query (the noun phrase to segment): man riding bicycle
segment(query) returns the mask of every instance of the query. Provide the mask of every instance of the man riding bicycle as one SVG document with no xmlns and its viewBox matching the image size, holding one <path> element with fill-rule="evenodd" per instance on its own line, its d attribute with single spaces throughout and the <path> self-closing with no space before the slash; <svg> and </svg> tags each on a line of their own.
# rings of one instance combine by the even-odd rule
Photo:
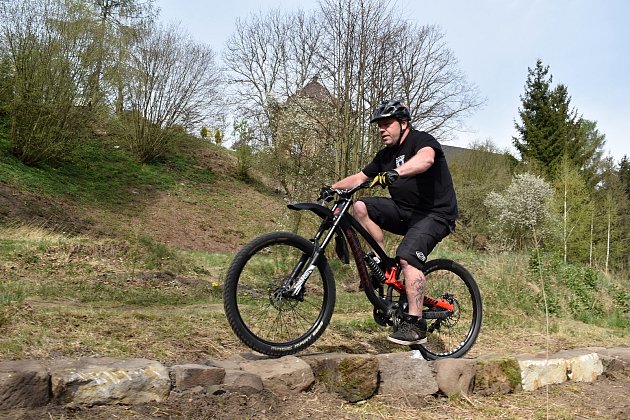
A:
<svg viewBox="0 0 630 420">
<path fill-rule="evenodd" d="M 362 198 L 354 204 L 354 215 L 384 250 L 384 230 L 404 236 L 396 252 L 402 268 L 408 302 L 408 310 L 399 326 L 388 338 L 392 342 L 403 345 L 421 344 L 426 342 L 426 321 L 421 317 L 426 280 L 422 270 L 429 254 L 440 241 L 453 231 L 458 214 L 456 197 L 450 172 L 441 146 L 431 134 L 414 129 L 411 125 L 411 116 L 408 108 L 399 99 L 380 102 L 369 123 L 376 123 L 383 143 L 386 147 L 380 150 L 371 162 L 360 171 L 337 182 L 330 187 L 337 189 L 350 189 L 373 178 L 372 185 L 387 186 L 391 197 L 370 197 Z"/>
</svg>

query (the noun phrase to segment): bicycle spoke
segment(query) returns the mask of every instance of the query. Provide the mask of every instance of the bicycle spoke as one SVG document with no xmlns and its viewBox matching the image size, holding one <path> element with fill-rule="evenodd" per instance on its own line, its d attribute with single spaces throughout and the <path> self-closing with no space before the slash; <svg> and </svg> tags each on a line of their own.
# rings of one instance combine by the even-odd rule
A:
<svg viewBox="0 0 630 420">
<path fill-rule="evenodd" d="M 429 333 L 427 343 L 421 346 L 425 356 L 429 358 L 448 357 L 460 357 L 468 351 L 477 337 L 481 323 L 481 300 L 476 284 L 468 272 L 460 266 L 449 261 L 444 260 L 434 262 L 427 275 L 427 282 L 426 295 L 437 300 L 444 299 L 455 307 L 448 317 L 441 319 L 427 319 Z M 440 309 L 431 307 L 427 309 L 438 316 L 443 314 Z"/>
<path fill-rule="evenodd" d="M 282 293 L 282 288 L 286 286 L 287 280 L 304 255 L 303 251 L 289 244 L 274 244 L 261 249 L 247 261 L 242 270 L 238 284 L 237 297 L 238 310 L 243 323 L 249 331 L 261 339 L 272 343 L 286 343 L 301 337 L 315 324 L 324 306 L 324 296 L 320 291 L 324 289 L 323 280 L 317 269 L 313 272 L 304 286 L 302 300 Z"/>
</svg>

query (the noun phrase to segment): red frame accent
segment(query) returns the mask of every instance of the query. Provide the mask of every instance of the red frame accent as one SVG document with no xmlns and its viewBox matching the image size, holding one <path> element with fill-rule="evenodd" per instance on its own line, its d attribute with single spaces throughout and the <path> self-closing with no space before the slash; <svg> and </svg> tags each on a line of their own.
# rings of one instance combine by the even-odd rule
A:
<svg viewBox="0 0 630 420">
<path fill-rule="evenodd" d="M 385 278 L 386 276 L 385 284 L 393 285 L 394 289 L 395 289 L 400 293 L 406 293 L 404 284 L 400 282 L 397 278 L 397 267 L 393 267 L 385 271 Z M 442 308 L 452 312 L 454 311 L 454 305 L 450 303 L 446 300 L 442 298 L 438 300 L 425 295 L 423 301 L 424 305 L 428 306 L 432 306 Z"/>
</svg>

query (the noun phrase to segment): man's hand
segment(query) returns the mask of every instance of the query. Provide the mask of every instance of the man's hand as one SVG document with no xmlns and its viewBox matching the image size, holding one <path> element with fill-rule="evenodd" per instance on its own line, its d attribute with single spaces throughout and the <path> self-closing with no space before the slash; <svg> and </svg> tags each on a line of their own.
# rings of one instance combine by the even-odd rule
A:
<svg viewBox="0 0 630 420">
<path fill-rule="evenodd" d="M 378 173 L 373 179 L 371 185 L 370 183 L 370 188 L 379 185 L 384 188 L 384 187 L 392 185 L 395 181 L 399 179 L 399 173 L 395 170 L 389 170 L 389 171 Z"/>
<path fill-rule="evenodd" d="M 334 199 L 335 191 L 331 186 L 325 186 L 321 188 L 320 193 L 318 200 L 322 200 L 328 202 Z"/>
</svg>

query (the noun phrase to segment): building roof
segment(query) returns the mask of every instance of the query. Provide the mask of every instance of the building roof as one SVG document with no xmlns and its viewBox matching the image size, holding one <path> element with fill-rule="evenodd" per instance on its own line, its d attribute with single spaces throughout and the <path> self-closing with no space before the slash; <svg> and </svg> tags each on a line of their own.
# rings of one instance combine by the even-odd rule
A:
<svg viewBox="0 0 630 420">
<path fill-rule="evenodd" d="M 296 92 L 295 97 L 300 97 L 307 98 L 319 101 L 331 102 L 333 98 L 329 91 L 318 81 L 318 76 L 314 76 L 304 87 Z"/>
</svg>

